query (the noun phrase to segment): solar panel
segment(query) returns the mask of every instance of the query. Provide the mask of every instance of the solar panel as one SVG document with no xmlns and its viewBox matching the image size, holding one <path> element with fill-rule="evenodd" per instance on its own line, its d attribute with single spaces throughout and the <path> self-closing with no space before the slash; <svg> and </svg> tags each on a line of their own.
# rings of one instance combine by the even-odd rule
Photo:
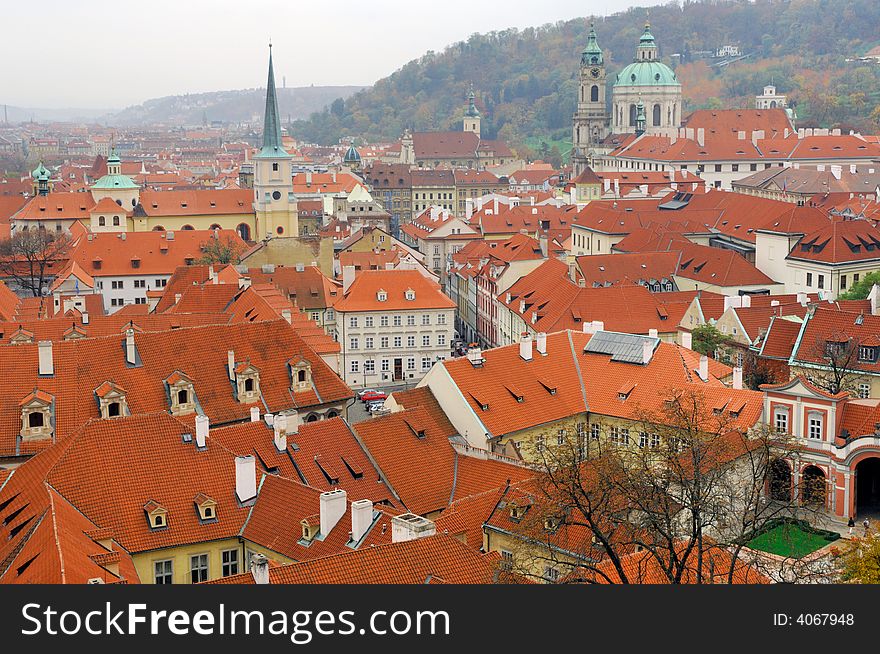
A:
<svg viewBox="0 0 880 654">
<path fill-rule="evenodd" d="M 600 331 L 592 335 L 583 352 L 611 355 L 611 360 L 616 361 L 643 364 L 643 344 L 647 341 L 652 343 L 652 348 L 655 350 L 661 339 L 654 337 L 649 337 L 631 334 L 604 331 Z"/>
</svg>

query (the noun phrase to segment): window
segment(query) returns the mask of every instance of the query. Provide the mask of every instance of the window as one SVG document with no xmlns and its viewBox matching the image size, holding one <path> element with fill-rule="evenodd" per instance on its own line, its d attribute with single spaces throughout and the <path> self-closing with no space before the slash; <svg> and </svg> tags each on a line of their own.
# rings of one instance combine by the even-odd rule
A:
<svg viewBox="0 0 880 654">
<path fill-rule="evenodd" d="M 600 437 L 600 425 L 597 423 L 592 423 L 590 426 L 590 436 L 593 441 L 598 441 Z"/>
<path fill-rule="evenodd" d="M 374 319 L 372 316 L 368 316 L 366 317 L 365 318 L 365 327 L 370 328 L 374 327 Z"/>
<path fill-rule="evenodd" d="M 853 276 L 853 281 L 854 283 L 858 283 L 860 279 L 860 274 L 858 273 L 854 273 Z"/>
<path fill-rule="evenodd" d="M 422 371 L 426 371 L 430 369 L 432 365 L 432 361 L 431 357 L 422 357 L 421 361 L 422 365 Z"/>
<path fill-rule="evenodd" d="M 421 320 L 421 324 L 424 326 L 429 326 L 430 324 L 430 315 L 428 314 L 423 314 Z"/>
<path fill-rule="evenodd" d="M 359 339 L 355 337 L 351 337 L 353 338 L 350 338 L 350 349 L 355 350 L 359 349 Z"/>
<path fill-rule="evenodd" d="M 845 275 L 841 275 L 840 278 L 840 289 L 843 290 L 847 288 L 847 276 Z"/>
<path fill-rule="evenodd" d="M 877 348 L 870 346 L 859 346 L 859 352 L 858 357 L 860 361 L 869 362 L 874 362 L 877 357 Z"/>
<path fill-rule="evenodd" d="M 423 335 L 422 339 L 422 343 L 423 347 L 429 347 L 430 345 L 430 335 Z"/>
<path fill-rule="evenodd" d="M 112 222 L 114 226 L 118 226 L 120 225 L 120 221 L 119 216 L 114 216 L 112 220 Z"/>
<path fill-rule="evenodd" d="M 565 441 L 565 429 L 560 429 L 558 430 L 557 439 L 557 445 L 560 446 L 564 445 Z"/>
<path fill-rule="evenodd" d="M 173 584 L 173 561 L 171 560 L 154 561 L 154 584 Z"/>
<path fill-rule="evenodd" d="M 134 288 L 146 288 L 146 280 L 142 279 L 138 280 L 134 280 Z"/>
<path fill-rule="evenodd" d="M 124 281 L 120 280 L 118 281 L 112 281 L 111 284 L 111 288 L 114 290 L 120 290 L 124 288 Z"/>
<path fill-rule="evenodd" d="M 393 316 L 393 326 L 398 327 L 402 326 L 402 316 L 398 315 L 394 315 L 396 316 Z"/>
<path fill-rule="evenodd" d="M 387 337 L 380 337 L 380 347 L 383 348 L 388 348 L 389 344 L 389 338 Z"/>
<path fill-rule="evenodd" d="M 545 445 L 545 439 L 544 435 L 539 435 L 536 439 L 536 451 L 541 453 L 544 449 Z"/>
<path fill-rule="evenodd" d="M 367 374 L 367 373 L 371 374 L 375 373 L 375 360 L 369 359 L 364 361 L 364 373 Z"/>
<path fill-rule="evenodd" d="M 629 443 L 629 429 L 615 426 L 612 426 L 610 430 L 611 442 L 613 445 L 620 446 L 627 446 Z"/>
<path fill-rule="evenodd" d="M 158 288 L 167 286 L 167 279 L 156 279 L 155 282 L 155 286 Z"/>
<path fill-rule="evenodd" d="M 721 164 L 716 164 L 715 167 L 715 172 L 720 172 L 722 171 L 722 167 Z"/>
<path fill-rule="evenodd" d="M 870 384 L 866 383 L 858 383 L 858 396 L 863 399 L 866 399 L 870 397 Z"/>
<path fill-rule="evenodd" d="M 402 347 L 402 337 L 396 335 L 393 339 L 393 345 L 396 349 Z"/>
<path fill-rule="evenodd" d="M 359 361 L 357 360 L 352 360 L 350 366 L 350 371 L 353 373 L 358 373 L 359 371 Z"/>
<path fill-rule="evenodd" d="M 105 226 L 106 224 L 106 219 L 104 216 L 100 216 L 98 220 L 99 227 L 100 226 Z"/>
<path fill-rule="evenodd" d="M 192 584 L 203 582 L 208 580 L 208 554 L 199 554 L 190 557 L 191 563 L 191 582 Z"/>
<path fill-rule="evenodd" d="M 647 447 L 648 443 L 648 433 L 646 432 L 640 432 L 639 437 L 639 448 L 643 448 Z"/>
<path fill-rule="evenodd" d="M 807 274 L 806 272 L 806 286 L 811 287 L 813 282 L 812 280 L 813 274 L 808 272 Z"/>
<path fill-rule="evenodd" d="M 380 326 L 383 327 L 387 327 L 389 323 L 389 320 L 387 315 L 382 315 L 384 316 L 380 316 Z"/>
<path fill-rule="evenodd" d="M 446 323 L 446 314 L 438 314 L 437 319 L 437 324 L 440 325 L 445 325 Z"/>
<path fill-rule="evenodd" d="M 437 345 L 440 346 L 445 346 L 446 344 L 446 335 L 444 334 L 439 334 L 437 337 Z"/>
<path fill-rule="evenodd" d="M 368 349 L 373 349 L 373 344 L 374 340 L 373 337 L 365 337 L 365 348 Z"/>
<path fill-rule="evenodd" d="M 239 551 L 235 548 L 230 550 L 225 550 L 221 552 L 222 568 L 222 576 L 225 577 L 237 574 L 239 573 Z"/>
<path fill-rule="evenodd" d="M 658 448 L 660 444 L 660 438 L 659 434 L 653 433 L 650 436 L 650 447 L 653 448 Z"/>
<path fill-rule="evenodd" d="M 382 359 L 381 362 L 381 371 L 384 372 L 389 372 L 390 370 L 390 360 L 388 359 Z"/>
<path fill-rule="evenodd" d="M 279 171 L 279 165 L 277 162 L 273 162 L 272 165 L 272 170 L 275 172 Z"/>
<path fill-rule="evenodd" d="M 410 371 L 414 371 L 416 368 L 416 359 L 413 357 L 409 357 L 411 358 L 407 358 L 407 370 Z"/>
<path fill-rule="evenodd" d="M 812 412 L 808 414 L 808 436 L 812 439 L 821 439 L 823 430 L 823 416 L 819 413 Z"/>
<path fill-rule="evenodd" d="M 357 328 L 358 326 L 358 320 L 357 316 L 351 316 L 349 322 L 349 326 L 352 327 Z"/>
<path fill-rule="evenodd" d="M 509 551 L 505 550 L 501 550 L 501 559 L 500 566 L 502 570 L 509 571 L 513 569 L 514 562 L 513 559 L 513 553 Z"/>
<path fill-rule="evenodd" d="M 818 278 L 818 288 L 820 289 L 824 289 L 824 275 L 819 273 Z"/>
<path fill-rule="evenodd" d="M 408 315 L 407 318 L 407 326 L 415 326 L 416 322 L 415 317 L 414 315 Z"/>
<path fill-rule="evenodd" d="M 552 583 L 556 583 L 560 577 L 560 571 L 554 567 L 546 566 L 544 573 L 544 577 L 548 582 Z"/>
<path fill-rule="evenodd" d="M 774 426 L 776 431 L 780 433 L 787 433 L 788 431 L 789 418 L 787 409 L 776 409 L 774 416 Z"/>
<path fill-rule="evenodd" d="M 412 348 L 416 347 L 415 346 L 415 336 L 408 336 L 407 339 L 407 347 Z"/>
</svg>

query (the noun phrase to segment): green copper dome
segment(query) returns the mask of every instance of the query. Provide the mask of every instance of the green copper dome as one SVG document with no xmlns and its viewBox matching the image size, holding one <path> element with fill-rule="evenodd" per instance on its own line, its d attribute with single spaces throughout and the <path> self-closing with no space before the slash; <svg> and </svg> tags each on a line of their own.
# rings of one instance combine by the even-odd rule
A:
<svg viewBox="0 0 880 654">
<path fill-rule="evenodd" d="M 361 160 L 361 156 L 358 150 L 352 145 L 351 145 L 344 156 L 344 163 L 359 163 Z"/>
<path fill-rule="evenodd" d="M 50 174 L 48 170 L 44 166 L 41 160 L 38 166 L 32 173 L 32 178 L 37 179 L 47 180 L 50 178 Z"/>
<path fill-rule="evenodd" d="M 604 56 L 602 51 L 598 44 L 596 32 L 592 23 L 591 23 L 587 46 L 583 51 L 581 61 L 583 66 L 594 65 L 604 65 Z"/>
<path fill-rule="evenodd" d="M 613 86 L 616 88 L 632 86 L 681 86 L 674 73 L 667 65 L 657 61 L 642 61 L 629 64 L 619 73 Z"/>
<path fill-rule="evenodd" d="M 468 117 L 479 117 L 480 114 L 475 104 L 475 93 L 472 87 L 468 96 L 468 108 L 465 114 Z"/>
</svg>

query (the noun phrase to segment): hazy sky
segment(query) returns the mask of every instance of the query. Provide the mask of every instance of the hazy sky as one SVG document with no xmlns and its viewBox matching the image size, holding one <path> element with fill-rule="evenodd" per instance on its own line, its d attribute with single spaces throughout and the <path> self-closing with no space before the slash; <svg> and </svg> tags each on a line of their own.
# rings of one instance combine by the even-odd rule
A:
<svg viewBox="0 0 880 654">
<path fill-rule="evenodd" d="M 2 3 L 0 17 L 7 28 L 0 43 L 0 102 L 16 106 L 51 108 L 120 108 L 156 97 L 183 93 L 258 87 L 264 86 L 268 40 L 272 38 L 278 86 L 286 75 L 286 86 L 359 84 L 367 86 L 429 50 L 439 50 L 476 32 L 537 25 L 591 14 L 604 15 L 633 6 L 657 4 L 659 0 L 285 0 L 43 0 L 36 5 L 26 2 Z"/>
</svg>

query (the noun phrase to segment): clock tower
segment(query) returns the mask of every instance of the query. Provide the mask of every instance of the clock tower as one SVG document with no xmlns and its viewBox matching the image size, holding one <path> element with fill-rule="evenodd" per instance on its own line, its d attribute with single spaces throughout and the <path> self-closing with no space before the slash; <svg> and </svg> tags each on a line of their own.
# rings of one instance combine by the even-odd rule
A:
<svg viewBox="0 0 880 654">
<path fill-rule="evenodd" d="M 594 27 L 591 23 L 587 46 L 581 56 L 577 110 L 573 119 L 573 148 L 572 152 L 573 174 L 577 177 L 588 164 L 590 152 L 608 135 L 608 118 L 606 106 L 606 72 L 603 52 L 598 44 Z"/>
</svg>

